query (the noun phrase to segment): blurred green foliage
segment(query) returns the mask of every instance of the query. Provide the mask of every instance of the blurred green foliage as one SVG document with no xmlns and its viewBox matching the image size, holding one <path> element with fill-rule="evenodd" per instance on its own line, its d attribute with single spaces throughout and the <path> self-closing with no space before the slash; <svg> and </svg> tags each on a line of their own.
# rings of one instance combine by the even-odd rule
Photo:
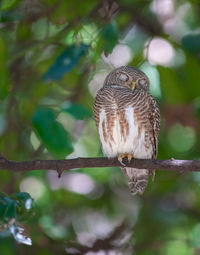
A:
<svg viewBox="0 0 200 255">
<path fill-rule="evenodd" d="M 200 1 L 188 0 L 122 0 L 117 1 L 77 0 L 72 1 L 58 0 L 1 0 L 0 15 L 0 150 L 6 158 L 14 160 L 53 159 L 102 156 L 99 139 L 92 115 L 92 110 L 95 92 L 102 84 L 106 74 L 116 66 L 127 64 L 140 68 L 147 73 L 151 83 L 151 92 L 157 100 L 161 113 L 161 130 L 159 138 L 159 159 L 177 158 L 188 159 L 200 159 L 200 140 L 199 136 L 200 126 L 200 15 Z M 200 254 L 200 173 L 188 173 L 183 175 L 179 173 L 157 171 L 155 181 L 149 183 L 148 188 L 142 197 L 130 196 L 125 178 L 119 168 L 94 168 L 92 169 L 78 169 L 64 173 L 59 180 L 55 171 L 32 171 L 20 173 L 1 171 L 0 185 L 2 193 L 0 195 L 0 253 L 5 255 L 24 254 L 112 254 L 169 255 L 173 254 L 186 255 Z"/>
<path fill-rule="evenodd" d="M 56 121 L 56 118 L 53 111 L 50 109 L 47 108 L 43 109 L 37 109 L 32 118 L 33 126 L 38 136 L 46 147 L 51 153 L 57 157 L 63 158 L 67 155 L 73 151 L 73 150 L 69 136 L 68 132 L 66 131 L 60 123 Z"/>
</svg>

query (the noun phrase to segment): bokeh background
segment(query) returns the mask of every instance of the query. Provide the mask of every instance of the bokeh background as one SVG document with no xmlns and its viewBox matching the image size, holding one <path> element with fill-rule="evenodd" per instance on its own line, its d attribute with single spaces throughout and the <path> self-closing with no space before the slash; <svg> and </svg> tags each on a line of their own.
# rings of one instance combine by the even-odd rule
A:
<svg viewBox="0 0 200 255">
<path fill-rule="evenodd" d="M 148 75 L 151 85 L 151 93 L 157 100 L 161 113 L 161 126 L 158 159 L 200 159 L 200 2 L 196 0 L 124 0 L 117 1 L 77 0 L 70 1 L 60 0 L 1 0 L 0 25 L 0 151 L 9 159 L 20 161 L 36 159 L 58 159 L 80 157 L 95 157 L 102 156 L 98 135 L 92 115 L 92 111 L 95 93 L 102 85 L 104 78 L 113 68 L 127 64 L 141 69 Z M 118 255 L 125 254 L 154 255 L 158 254 L 167 255 L 175 254 L 180 255 L 200 254 L 200 173 L 192 173 L 182 174 L 177 172 L 157 171 L 155 181 L 150 183 L 143 196 L 131 196 L 125 178 L 119 168 L 94 168 L 90 169 L 77 169 L 63 173 L 62 177 L 58 180 L 56 171 L 33 171 L 17 173 L 6 171 L 0 171 L 0 255 L 35 254 L 39 255 L 56 254 Z"/>
</svg>

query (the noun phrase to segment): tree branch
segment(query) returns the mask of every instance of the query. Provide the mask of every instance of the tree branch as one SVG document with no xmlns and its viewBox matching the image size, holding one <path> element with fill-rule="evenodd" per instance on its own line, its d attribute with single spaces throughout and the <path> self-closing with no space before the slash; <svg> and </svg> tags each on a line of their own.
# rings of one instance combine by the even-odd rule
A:
<svg viewBox="0 0 200 255">
<path fill-rule="evenodd" d="M 42 160 L 24 161 L 20 162 L 8 160 L 0 153 L 0 170 L 9 170 L 17 172 L 21 171 L 40 170 L 55 170 L 61 175 L 63 170 L 68 170 L 78 168 L 83 168 L 106 167 L 118 167 L 122 166 L 120 162 L 115 158 L 113 159 L 103 158 L 79 158 L 63 160 Z M 132 167 L 140 169 L 159 170 L 164 170 L 184 172 L 195 171 L 200 171 L 200 160 L 177 160 L 173 159 L 165 160 L 143 159 L 133 159 L 130 163 L 124 158 L 124 164 L 128 167 Z"/>
</svg>

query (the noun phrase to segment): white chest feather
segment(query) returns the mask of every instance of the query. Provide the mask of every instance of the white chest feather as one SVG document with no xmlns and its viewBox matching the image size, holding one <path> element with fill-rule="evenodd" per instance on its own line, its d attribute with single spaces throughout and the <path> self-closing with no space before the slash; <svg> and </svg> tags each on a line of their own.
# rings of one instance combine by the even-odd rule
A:
<svg viewBox="0 0 200 255">
<path fill-rule="evenodd" d="M 134 158 L 151 158 L 153 153 L 153 149 L 151 144 L 147 146 L 145 139 L 145 130 L 143 126 L 139 128 L 138 123 L 134 116 L 134 111 L 133 107 L 127 107 L 122 116 L 115 110 L 111 117 L 106 115 L 105 110 L 101 110 L 100 115 L 99 127 L 98 128 L 102 147 L 104 154 L 108 157 L 115 157 L 122 154 L 132 154 Z"/>
</svg>

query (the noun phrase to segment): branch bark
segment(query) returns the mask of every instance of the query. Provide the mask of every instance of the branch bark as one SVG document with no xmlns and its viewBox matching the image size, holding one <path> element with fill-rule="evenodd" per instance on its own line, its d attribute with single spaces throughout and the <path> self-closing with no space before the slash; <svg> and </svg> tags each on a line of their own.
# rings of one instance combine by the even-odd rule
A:
<svg viewBox="0 0 200 255">
<path fill-rule="evenodd" d="M 120 162 L 115 158 L 111 159 L 105 158 L 79 158 L 63 160 L 42 160 L 24 161 L 20 162 L 8 160 L 2 155 L 0 153 L 0 170 L 9 170 L 17 172 L 23 171 L 38 170 L 55 170 L 61 175 L 64 170 L 69 170 L 77 168 L 83 168 L 106 167 L 118 167 L 122 166 Z M 164 170 L 184 172 L 196 171 L 200 171 L 200 160 L 181 160 L 171 159 L 165 160 L 143 159 L 132 159 L 130 163 L 124 158 L 124 164 L 128 167 L 132 167 L 140 169 L 159 170 Z"/>
</svg>

